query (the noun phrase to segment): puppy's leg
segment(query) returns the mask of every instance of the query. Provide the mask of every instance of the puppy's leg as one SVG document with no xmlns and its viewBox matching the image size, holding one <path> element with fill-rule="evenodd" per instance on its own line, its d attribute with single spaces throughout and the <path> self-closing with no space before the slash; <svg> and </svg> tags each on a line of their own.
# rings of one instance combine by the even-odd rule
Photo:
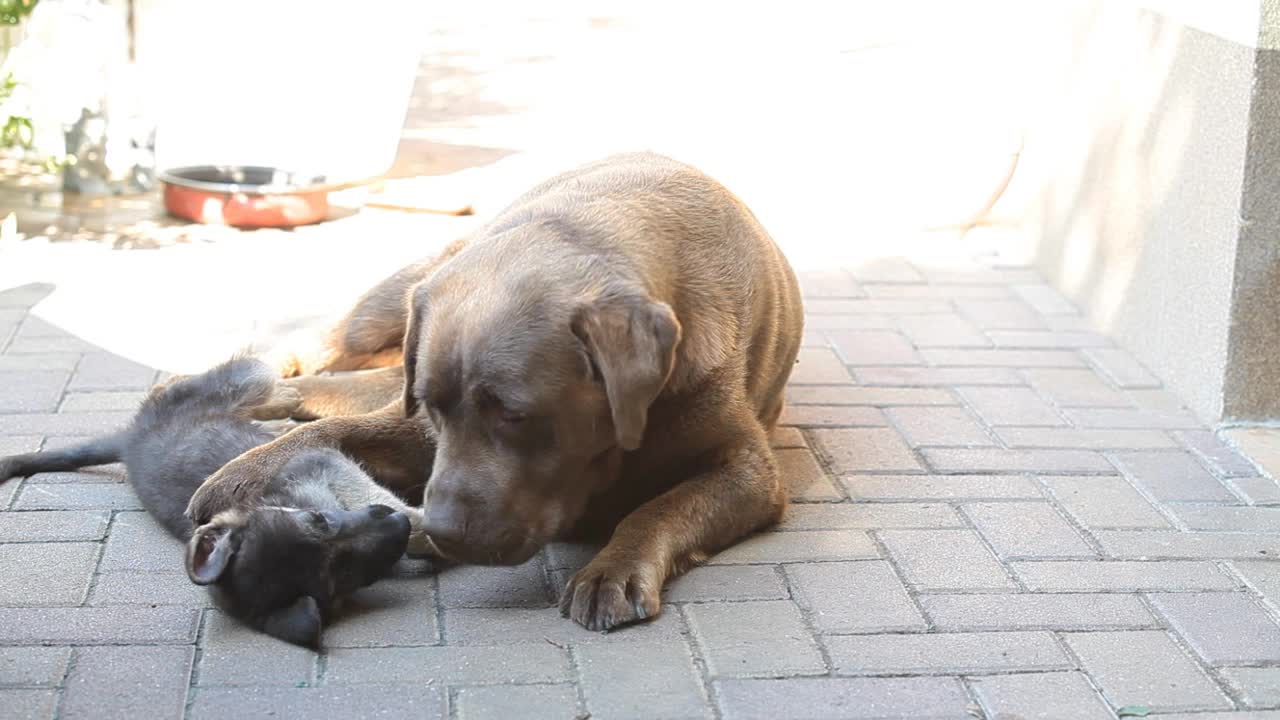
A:
<svg viewBox="0 0 1280 720">
<path fill-rule="evenodd" d="M 321 376 L 303 376 L 281 380 L 281 386 L 295 393 L 298 399 L 291 410 L 291 417 L 302 420 L 312 420 L 317 418 L 370 413 L 385 407 L 403 395 L 404 371 L 402 365 L 380 369 Z"/>
<path fill-rule="evenodd" d="M 465 239 L 453 242 L 434 258 L 405 267 L 376 285 L 362 296 L 351 309 L 330 331 L 308 347 L 303 342 L 297 347 L 274 350 L 269 355 L 282 377 L 395 366 L 402 363 L 401 348 L 408 312 L 406 297 L 410 289 L 459 252 L 465 245 Z"/>
<path fill-rule="evenodd" d="M 660 594 L 665 581 L 750 533 L 780 520 L 787 502 L 764 430 L 754 418 L 744 419 L 740 443 L 722 449 L 720 460 L 714 468 L 692 477 L 628 514 L 619 524 L 605 548 L 568 582 L 560 601 L 561 614 L 590 629 L 604 630 L 659 614 Z"/>
</svg>

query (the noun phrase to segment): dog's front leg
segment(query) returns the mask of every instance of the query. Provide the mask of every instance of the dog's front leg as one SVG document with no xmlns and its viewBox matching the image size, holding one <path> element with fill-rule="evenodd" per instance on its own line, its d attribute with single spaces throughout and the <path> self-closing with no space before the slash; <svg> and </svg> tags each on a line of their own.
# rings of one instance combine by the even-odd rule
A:
<svg viewBox="0 0 1280 720">
<path fill-rule="evenodd" d="M 780 520 L 786 506 L 786 497 L 763 429 L 756 423 L 742 432 L 746 439 L 722 450 L 717 466 L 692 477 L 635 510 L 621 521 L 608 543 L 592 561 L 569 580 L 560 600 L 560 612 L 588 629 L 604 631 L 660 613 L 660 593 L 667 578 L 684 571 L 750 533 Z"/>
</svg>

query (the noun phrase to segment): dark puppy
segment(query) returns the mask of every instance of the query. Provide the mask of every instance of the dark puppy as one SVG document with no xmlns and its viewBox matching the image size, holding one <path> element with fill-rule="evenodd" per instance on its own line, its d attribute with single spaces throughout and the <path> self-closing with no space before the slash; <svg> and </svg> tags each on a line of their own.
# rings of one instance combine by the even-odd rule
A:
<svg viewBox="0 0 1280 720">
<path fill-rule="evenodd" d="M 340 598 L 389 574 L 409 542 L 412 515 L 416 520 L 421 514 L 372 481 L 358 465 L 336 450 L 307 451 L 291 459 L 272 481 L 270 489 L 249 505 L 230 507 L 197 528 L 183 513 L 192 495 L 210 474 L 245 451 L 275 439 L 271 426 L 251 419 L 254 414 L 272 414 L 274 404 L 288 401 L 288 392 L 279 390 L 273 370 L 258 360 L 239 357 L 199 375 L 176 379 L 151 391 L 127 430 L 66 449 L 0 459 L 0 479 L 123 461 L 129 481 L 148 512 L 173 535 L 187 542 L 186 565 L 191 581 L 208 587 L 216 603 L 231 615 L 271 635 L 295 644 L 317 647 L 324 620 Z"/>
</svg>

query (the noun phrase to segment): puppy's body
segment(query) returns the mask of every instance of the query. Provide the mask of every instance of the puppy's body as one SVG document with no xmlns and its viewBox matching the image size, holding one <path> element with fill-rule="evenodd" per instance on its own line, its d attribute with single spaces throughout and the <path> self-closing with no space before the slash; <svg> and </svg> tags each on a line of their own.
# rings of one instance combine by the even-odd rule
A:
<svg viewBox="0 0 1280 720">
<path fill-rule="evenodd" d="M 291 455 L 312 447 L 338 447 L 359 457 L 384 481 L 413 485 L 427 480 L 426 531 L 445 556 L 476 563 L 521 563 L 552 538 L 593 528 L 610 534 L 603 552 L 571 579 L 562 596 L 561 611 L 591 629 L 605 629 L 657 614 L 664 580 L 780 517 L 787 501 L 766 436 L 781 414 L 784 389 L 798 353 L 804 316 L 797 282 L 783 255 L 746 206 L 719 183 L 686 165 L 652 154 L 614 156 L 543 182 L 441 258 L 402 270 L 362 299 L 335 334 L 329 364 L 387 356 L 391 328 L 404 328 L 404 394 L 401 402 L 365 416 L 328 418 L 300 428 L 228 464 L 197 491 L 189 510 L 198 520 L 216 512 L 239 494 L 254 494 Z M 317 387 L 345 381 L 315 377 Z M 398 296 L 402 310 L 386 311 Z"/>
<path fill-rule="evenodd" d="M 264 493 L 247 503 L 226 509 L 208 523 L 195 527 L 184 512 L 192 495 L 207 477 L 241 453 L 270 441 L 280 433 L 270 424 L 256 421 L 252 416 L 289 397 L 278 389 L 274 370 L 255 359 L 237 358 L 196 376 L 178 378 L 148 394 L 127 430 L 66 449 L 0 459 L 0 482 L 11 477 L 123 461 L 129 481 L 147 511 L 171 534 L 187 543 L 187 570 L 193 582 L 208 586 L 217 603 L 230 613 L 277 637 L 303 645 L 316 645 L 323 617 L 338 598 L 389 573 L 393 564 L 404 553 L 411 525 L 409 515 L 420 515 L 373 481 L 356 463 L 335 450 L 323 449 L 300 454 L 283 466 Z"/>
</svg>

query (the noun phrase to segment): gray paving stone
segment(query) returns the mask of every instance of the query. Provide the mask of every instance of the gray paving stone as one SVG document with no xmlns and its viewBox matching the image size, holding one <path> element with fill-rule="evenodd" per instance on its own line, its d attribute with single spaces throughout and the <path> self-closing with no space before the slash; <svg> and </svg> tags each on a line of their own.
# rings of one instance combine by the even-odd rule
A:
<svg viewBox="0 0 1280 720">
<path fill-rule="evenodd" d="M 144 647 L 89 647 L 77 649 L 72 669 L 67 679 L 61 707 L 62 717 L 123 717 L 178 718 L 183 716 L 195 648 L 187 647 Z"/>
<path fill-rule="evenodd" d="M 1114 708 L 1136 705 L 1155 710 L 1207 710 L 1232 708 L 1230 702 L 1215 685 L 1173 641 L 1164 631 L 1123 632 L 1073 633 L 1065 636 L 1066 642 L 1101 688 L 1104 695 Z"/>
<path fill-rule="evenodd" d="M 57 691 L 41 689 L 14 689 L 0 688 L 0 707 L 4 707 L 6 720 L 51 720 L 56 717 L 56 713 L 59 697 Z"/>
<path fill-rule="evenodd" d="M 1197 429 L 1201 427 L 1200 422 L 1188 412 L 1155 412 L 1147 410 L 1116 408 L 1068 408 L 1063 410 L 1063 415 L 1075 426 L 1085 428 L 1120 428 L 1183 429 Z"/>
<path fill-rule="evenodd" d="M 845 496 L 838 490 L 818 463 L 812 452 L 806 449 L 784 449 L 775 451 L 775 458 L 778 464 L 780 476 L 791 500 L 816 502 L 839 501 Z"/>
<path fill-rule="evenodd" d="M 87 593 L 98 555 L 98 543 L 24 543 L 20 544 L 0 544 L 0 606 L 18 607 L 22 606 L 75 605 L 83 601 Z"/>
<path fill-rule="evenodd" d="M 1012 289 L 1021 299 L 1042 315 L 1074 315 L 1079 313 L 1076 307 L 1060 293 L 1048 284 L 1040 283 L 1014 285 Z"/>
<path fill-rule="evenodd" d="M 1083 364 L 1075 352 L 1062 350 L 973 349 L 926 348 L 919 351 L 926 364 L 941 367 L 998 367 L 1021 368 L 1078 368 Z"/>
<path fill-rule="evenodd" d="M 1123 391 L 1123 395 L 1140 409 L 1154 412 L 1171 413 L 1184 412 L 1188 411 L 1183 401 L 1178 395 L 1162 388 L 1154 389 L 1132 389 Z"/>
<path fill-rule="evenodd" d="M 51 336 L 37 337 L 23 337 L 20 330 L 5 350 L 6 354 L 13 356 L 24 355 L 81 354 L 101 351 L 100 347 L 79 338 L 68 335 L 56 337 Z"/>
<path fill-rule="evenodd" d="M 1161 386 L 1161 382 L 1124 349 L 1100 347 L 1084 349 L 1083 354 L 1088 360 L 1091 366 L 1108 379 L 1112 384 L 1121 389 L 1144 388 L 1155 388 Z"/>
<path fill-rule="evenodd" d="M 863 283 L 890 283 L 894 284 L 917 283 L 924 283 L 924 277 L 912 264 L 903 258 L 895 257 L 883 257 L 862 261 L 855 264 L 849 271 L 855 279 Z"/>
<path fill-rule="evenodd" d="M 1096 554 L 1068 522 L 1047 503 L 981 503 L 964 506 L 964 510 L 1000 557 L 1091 557 Z"/>
<path fill-rule="evenodd" d="M 1201 461 L 1206 463 L 1217 475 L 1224 477 L 1249 477 L 1258 475 L 1259 471 L 1249 459 L 1217 437 L 1216 433 L 1206 430 L 1184 430 L 1171 433 L 1181 445 L 1194 452 Z"/>
<path fill-rule="evenodd" d="M 796 605 L 788 600 L 694 604 L 685 607 L 691 629 L 712 677 L 740 676 L 751 677 L 786 675 L 825 674 L 827 669 L 819 648 L 805 625 Z"/>
<path fill-rule="evenodd" d="M 691 660 L 689 649 L 682 643 L 655 641 L 634 641 L 625 643 L 580 646 L 575 653 L 587 706 L 592 718 L 708 718 L 711 713 Z M 646 672 L 636 672 L 637 667 L 644 667 Z"/>
<path fill-rule="evenodd" d="M 949 303 L 940 300 L 926 299 L 868 298 L 864 299 L 827 299 L 811 300 L 805 303 L 805 311 L 811 315 L 834 314 L 861 314 L 894 315 L 944 313 L 950 310 Z"/>
<path fill-rule="evenodd" d="M 198 666 L 197 683 L 203 686 L 228 685 L 251 685 L 258 686 L 275 685 L 290 686 L 315 684 L 315 654 L 310 650 L 283 642 L 251 628 L 217 610 L 206 611 L 201 655 Z"/>
<path fill-rule="evenodd" d="M 1045 449 L 1035 450 L 1009 450 L 994 448 L 925 448 L 920 452 L 931 468 L 939 472 L 976 473 L 1021 473 L 1038 474 L 1089 473 L 1109 473 L 1115 470 L 1102 454 L 1086 450 Z"/>
<path fill-rule="evenodd" d="M 373 585 L 360 590 L 348 599 L 341 614 L 325 629 L 323 641 L 326 647 L 366 647 L 426 645 L 437 643 L 440 637 L 436 619 L 436 601 L 428 578 L 397 576 L 381 580 Z"/>
<path fill-rule="evenodd" d="M 1224 668 L 1219 671 L 1222 676 L 1243 701 L 1247 707 L 1273 707 L 1280 706 L 1280 667 L 1255 668 L 1240 667 L 1238 668 Z"/>
<path fill-rule="evenodd" d="M 1043 319 L 1020 299 L 1002 300 L 956 299 L 955 306 L 981 328 L 990 330 L 1003 329 L 1042 329 L 1046 327 Z"/>
<path fill-rule="evenodd" d="M 95 511 L 36 511 L 18 512 L 0 512 L 0 543 L 25 542 L 74 541 L 94 541 L 103 539 L 107 528 L 109 517 L 107 513 Z"/>
<path fill-rule="evenodd" d="M 946 633 L 832 636 L 825 639 L 835 674 L 874 675 L 949 675 L 1015 671 L 1040 671 L 1072 668 L 1074 664 L 1064 653 L 1051 633 L 1042 631 L 979 633 Z"/>
<path fill-rule="evenodd" d="M 458 689 L 455 701 L 457 717 L 463 720 L 474 720 L 498 718 L 527 718 L 534 719 L 559 720 L 580 717 L 577 695 L 571 684 L 549 685 L 473 687 Z"/>
<path fill-rule="evenodd" d="M 796 274 L 804 298 L 844 298 L 863 297 L 865 293 L 854 280 L 848 272 L 842 269 L 822 271 L 803 271 Z"/>
<path fill-rule="evenodd" d="M 1280 613 L 1280 563 L 1273 560 L 1251 560 L 1236 561 L 1231 565 L 1242 578 L 1272 606 L 1273 612 Z"/>
<path fill-rule="evenodd" d="M 439 574 L 439 601 L 443 607 L 549 607 L 553 601 L 540 556 L 517 567 L 458 566 L 446 569 Z"/>
<path fill-rule="evenodd" d="M 56 410 L 69 376 L 68 372 L 55 370 L 37 371 L 0 371 L 0 413 L 18 413 L 51 412 Z"/>
<path fill-rule="evenodd" d="M 1025 384 L 1025 380 L 1012 369 L 999 367 L 966 368 L 962 367 L 948 368 L 918 367 L 854 367 L 854 374 L 860 384 L 871 386 L 935 387 L 974 386 L 1019 386 Z"/>
<path fill-rule="evenodd" d="M 880 538 L 902 572 L 904 579 L 919 590 L 992 589 L 1017 588 L 1001 565 L 972 530 L 887 530 L 879 533 Z"/>
<path fill-rule="evenodd" d="M 99 392 L 80 392 L 68 393 L 63 399 L 59 408 L 60 412 L 136 411 L 147 393 L 140 391 L 101 391 Z"/>
<path fill-rule="evenodd" d="M 71 656 L 71 649 L 66 647 L 0 647 L 0 687 L 13 686 L 26 686 L 53 687 L 62 685 Z"/>
<path fill-rule="evenodd" d="M 823 348 L 800 348 L 797 361 L 789 380 L 790 384 L 839 384 L 852 382 L 852 377 L 834 350 Z"/>
<path fill-rule="evenodd" d="M 973 447 L 994 446 L 995 442 L 982 425 L 978 422 L 964 408 L 916 407 L 890 408 L 884 412 L 912 446 L 954 446 Z"/>
<path fill-rule="evenodd" d="M 545 552 L 545 562 L 550 569 L 571 569 L 575 571 L 583 567 L 600 552 L 602 545 L 593 543 L 578 543 L 556 542 L 548 545 Z"/>
<path fill-rule="evenodd" d="M 192 609 L 173 607 L 144 608 L 134 607 L 0 607 L 0 644 L 81 644 L 168 643 L 191 643 L 195 638 L 198 612 Z"/>
<path fill-rule="evenodd" d="M 1171 525 L 1154 507 L 1122 477 L 1052 477 L 1043 479 L 1044 484 L 1061 505 L 1080 523 L 1086 527 L 1131 528 L 1167 528 Z"/>
<path fill-rule="evenodd" d="M 834 386 L 796 386 L 787 388 L 787 403 L 792 404 L 854 405 L 878 407 L 925 406 L 946 406 L 958 404 L 954 395 L 945 389 L 908 387 L 871 387 L 863 385 L 838 385 Z"/>
<path fill-rule="evenodd" d="M 562 682 L 570 679 L 571 671 L 567 650 L 540 639 L 530 643 L 513 642 L 489 647 L 440 646 L 336 649 L 330 652 L 325 677 L 328 684 L 430 683 L 439 685 Z"/>
<path fill-rule="evenodd" d="M 827 330 L 825 334 L 845 364 L 863 366 L 872 366 L 885 365 L 889 366 L 918 365 L 921 361 L 911 342 L 900 333 L 889 330 Z"/>
<path fill-rule="evenodd" d="M 906 284 L 875 284 L 866 286 L 867 295 L 874 298 L 913 298 L 946 299 L 973 298 L 981 299 L 1006 298 L 1011 296 L 1010 291 L 1002 285 L 960 285 L 956 284 L 934 285 Z M 943 315 L 927 315 L 924 317 L 954 317 L 953 313 Z"/>
<path fill-rule="evenodd" d="M 1274 533 L 1280 532 L 1280 507 L 1210 506 L 1172 504 L 1168 506 L 1177 518 L 1192 530 L 1238 531 Z"/>
<path fill-rule="evenodd" d="M 960 315 L 952 313 L 932 315 L 910 315 L 897 318 L 900 327 L 916 347 L 991 347 L 991 340 Z"/>
<path fill-rule="evenodd" d="M 1169 531 L 1104 530 L 1093 533 L 1105 553 L 1116 559 L 1155 559 L 1160 558 L 1183 559 L 1239 559 L 1280 558 L 1280 536 L 1263 534 L 1202 532 L 1188 533 Z"/>
<path fill-rule="evenodd" d="M 958 528 L 966 526 L 952 507 L 943 504 L 903 503 L 826 503 L 822 504 L 798 504 L 790 506 L 779 528 L 783 531 L 832 529 L 837 530 L 860 529 L 915 528 Z"/>
<path fill-rule="evenodd" d="M 818 447 L 828 461 L 828 466 L 837 473 L 923 471 L 922 467 L 911 450 L 894 430 L 889 428 L 861 428 L 857 429 L 819 429 L 812 431 Z"/>
<path fill-rule="evenodd" d="M 1280 505 L 1280 487 L 1275 480 L 1264 477 L 1244 477 L 1230 479 L 1229 483 L 1233 486 L 1236 492 L 1246 498 L 1248 502 L 1257 505 Z"/>
<path fill-rule="evenodd" d="M 725 680 L 714 683 L 725 720 L 773 720 L 784 717 L 823 718 L 833 720 L 873 718 L 964 718 L 969 704 L 968 697 L 957 679 L 940 677 L 908 677 L 904 678 L 800 678 Z"/>
<path fill-rule="evenodd" d="M 840 479 L 853 501 L 917 501 L 1025 499 L 1041 499 L 1043 495 L 1036 484 L 1025 477 L 1011 476 L 919 475 L 913 476 L 852 476 Z"/>
<path fill-rule="evenodd" d="M 1280 662 L 1280 628 L 1246 593 L 1195 593 L 1191 594 L 1154 594 L 1149 597 L 1156 609 L 1167 618 L 1172 626 L 1187 642 L 1198 655 L 1212 665 L 1267 663 Z"/>
<path fill-rule="evenodd" d="M 664 601 L 669 602 L 697 602 L 735 600 L 764 600 L 787 599 L 789 595 L 780 575 L 774 567 L 766 566 L 745 565 L 741 566 L 711 566 L 697 567 L 670 582 L 664 592 Z"/>
<path fill-rule="evenodd" d="M 0 483 L 0 511 L 8 509 L 12 504 L 13 498 L 19 493 L 20 487 L 28 481 L 14 478 L 4 483 Z"/>
<path fill-rule="evenodd" d="M 1060 427 L 1068 424 L 1059 413 L 1030 389 L 1025 387 L 962 387 L 955 390 L 989 426 L 1043 426 Z"/>
<path fill-rule="evenodd" d="M 124 427 L 131 419 L 133 413 L 117 412 L 80 412 L 75 413 L 28 413 L 0 415 L 0 435 L 96 435 L 105 434 Z"/>
<path fill-rule="evenodd" d="M 884 427 L 889 424 L 881 410 L 872 407 L 841 405 L 788 405 L 784 407 L 780 422 L 784 426 L 791 426 L 804 428 L 817 427 Z"/>
<path fill-rule="evenodd" d="M 1091 331 L 1079 330 L 990 330 L 987 334 L 996 347 L 1003 348 L 1026 349 L 1051 348 L 1059 349 L 1072 348 L 1105 348 L 1112 343 L 1107 337 Z"/>
<path fill-rule="evenodd" d="M 113 464 L 88 468 L 73 472 L 61 472 L 41 473 L 33 475 L 28 478 L 28 483 L 41 485 L 62 484 L 76 484 L 103 483 L 119 485 L 125 483 L 125 471 L 123 466 L 118 464 Z M 49 441 L 46 441 L 45 450 L 49 449 Z"/>
<path fill-rule="evenodd" d="M 90 594 L 88 604 L 95 606 L 124 605 L 173 605 L 195 607 L 202 607 L 211 603 L 206 589 L 191 583 L 179 563 L 173 570 L 166 572 L 136 571 L 114 571 L 99 574 Z"/>
<path fill-rule="evenodd" d="M 605 633 L 592 632 L 562 617 L 557 609 L 489 608 L 452 608 L 444 610 L 444 638 L 450 645 L 504 645 L 516 643 L 541 643 L 550 642 L 562 645 L 597 642 L 620 642 L 635 639 L 661 639 L 678 637 L 681 633 L 677 613 L 664 611 L 654 620 Z"/>
<path fill-rule="evenodd" d="M 889 564 L 883 561 L 824 563 L 787 566 L 786 573 L 790 578 L 797 603 L 807 611 L 813 624 L 822 632 L 834 633 L 919 631 L 927 628 L 923 617 L 908 595 L 903 584 Z"/>
<path fill-rule="evenodd" d="M 1115 463 L 1127 476 L 1161 502 L 1181 501 L 1202 502 L 1238 502 L 1233 494 L 1188 454 L 1183 452 L 1151 452 L 1118 452 L 1112 455 Z"/>
<path fill-rule="evenodd" d="M 1047 673 L 1007 675 L 971 678 L 969 683 L 988 717 L 1033 720 L 1108 720 L 1113 717 L 1103 700 L 1081 672 L 1054 672 Z"/>
<path fill-rule="evenodd" d="M 77 352 L 59 352 L 43 354 L 8 354 L 0 355 L 0 371 L 6 372 L 17 371 L 34 371 L 46 370 L 73 371 L 79 362 L 81 355 Z"/>
<path fill-rule="evenodd" d="M 109 390 L 146 390 L 152 386 L 156 373 L 155 369 L 112 354 L 91 352 L 85 355 L 79 364 L 68 388 L 72 391 Z"/>
<path fill-rule="evenodd" d="M 1259 711 L 1237 710 L 1233 711 L 1182 713 L 1156 713 L 1145 716 L 1153 720 L 1280 720 L 1280 710 L 1263 710 Z"/>
<path fill-rule="evenodd" d="M 24 453 L 33 452 L 39 449 L 43 437 L 39 435 L 15 435 L 13 436 L 0 436 L 0 456 L 4 456 Z"/>
<path fill-rule="evenodd" d="M 201 688 L 196 691 L 188 717 L 197 720 L 224 720 L 229 717 L 250 718 L 274 716 L 283 708 L 288 708 L 290 716 L 302 718 L 340 717 L 349 720 L 368 718 L 414 718 L 420 720 L 442 720 L 447 717 L 445 692 L 442 688 L 416 683 L 392 688 L 372 686 L 329 686 L 317 688 L 245 687 L 221 687 Z"/>
<path fill-rule="evenodd" d="M 1216 567 L 1215 563 L 1204 561 L 1165 561 L 1149 562 L 1127 561 L 1038 561 L 1034 562 L 1013 562 L 1010 566 L 1016 577 L 1032 592 L 1132 592 L 1230 590 L 1236 588 L 1236 583 Z"/>
<path fill-rule="evenodd" d="M 1092 407 L 1129 408 L 1134 406 L 1129 398 L 1107 385 L 1091 370 L 1047 369 L 1029 369 L 1024 371 L 1032 387 L 1059 407 Z"/>
<path fill-rule="evenodd" d="M 1100 450 L 1111 449 L 1156 449 L 1177 447 L 1175 443 L 1166 433 L 1156 430 L 1126 429 L 1049 428 L 1037 427 L 1004 427 L 996 429 L 996 435 L 1010 448 L 1076 448 Z"/>
<path fill-rule="evenodd" d="M 878 551 L 866 532 L 855 530 L 842 530 L 836 531 L 817 530 L 813 531 L 769 532 L 757 534 L 719 553 L 708 560 L 710 565 L 761 564 L 878 558 Z"/>
<path fill-rule="evenodd" d="M 958 631 L 1060 630 L 1140 628 L 1157 626 L 1158 622 L 1134 595 L 1104 594 L 938 594 L 919 596 L 921 606 L 939 630 Z"/>
<path fill-rule="evenodd" d="M 854 329 L 893 329 L 897 327 L 888 316 L 868 313 L 859 314 L 821 315 L 807 315 L 805 319 L 805 329 L 809 332 L 819 332 L 827 330 Z"/>
<path fill-rule="evenodd" d="M 185 545 L 171 536 L 145 512 L 118 512 L 114 517 L 104 551 L 100 569 L 104 572 L 123 570 L 140 570 L 160 572 L 183 568 Z"/>
</svg>

